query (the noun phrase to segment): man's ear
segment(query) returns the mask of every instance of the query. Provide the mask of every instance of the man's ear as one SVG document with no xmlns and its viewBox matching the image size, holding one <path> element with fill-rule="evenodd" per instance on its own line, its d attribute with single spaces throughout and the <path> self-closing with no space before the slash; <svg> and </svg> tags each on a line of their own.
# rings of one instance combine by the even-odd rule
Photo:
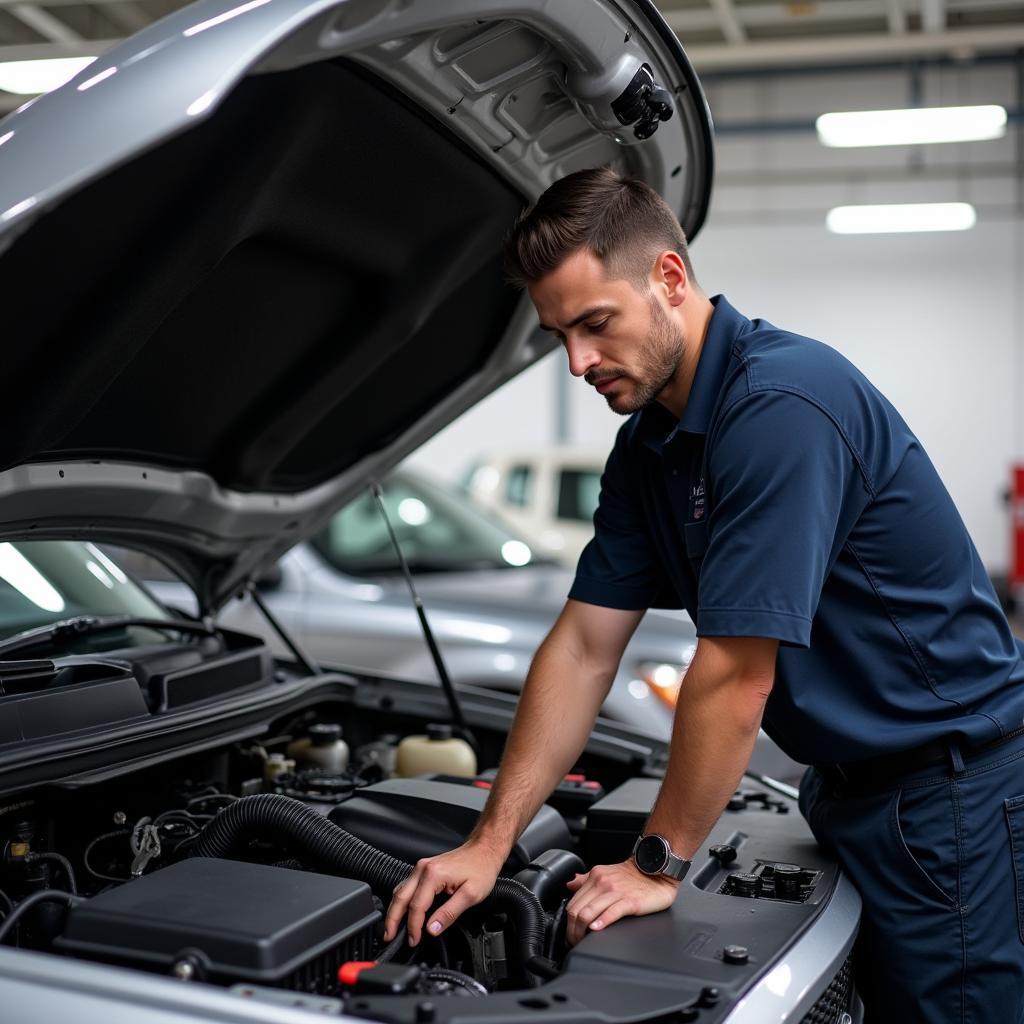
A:
<svg viewBox="0 0 1024 1024">
<path fill-rule="evenodd" d="M 683 261 L 679 254 L 673 250 L 665 250 L 657 258 L 652 269 L 651 280 L 652 287 L 662 291 L 671 306 L 680 306 L 685 299 L 689 287 L 689 283 Z"/>
</svg>

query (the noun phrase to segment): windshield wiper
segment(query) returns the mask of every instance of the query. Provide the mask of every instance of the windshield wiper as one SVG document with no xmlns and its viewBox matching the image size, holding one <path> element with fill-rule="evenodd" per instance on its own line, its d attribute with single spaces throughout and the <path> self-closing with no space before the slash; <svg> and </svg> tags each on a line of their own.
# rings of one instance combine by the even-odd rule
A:
<svg viewBox="0 0 1024 1024">
<path fill-rule="evenodd" d="M 139 617 L 128 615 L 96 616 L 83 615 L 24 631 L 0 642 L 0 657 L 15 651 L 49 642 L 58 643 L 68 643 L 86 635 L 118 630 L 128 627 L 138 627 L 211 636 L 217 636 L 218 632 L 213 626 L 186 619 L 166 619 Z"/>
</svg>

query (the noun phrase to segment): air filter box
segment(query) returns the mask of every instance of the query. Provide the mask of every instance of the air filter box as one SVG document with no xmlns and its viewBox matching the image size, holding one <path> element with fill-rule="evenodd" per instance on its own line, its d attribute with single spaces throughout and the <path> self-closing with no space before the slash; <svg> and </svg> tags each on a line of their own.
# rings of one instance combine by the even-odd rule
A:
<svg viewBox="0 0 1024 1024">
<path fill-rule="evenodd" d="M 190 957 L 206 979 L 224 983 L 246 981 L 324 994 L 333 988 L 338 965 L 347 960 L 369 960 L 375 924 L 380 920 L 368 886 L 360 881 L 269 866 L 207 858 L 191 858 L 109 890 L 71 908 L 64 934 L 55 941 L 56 948 L 76 956 L 167 972 L 180 960 Z"/>
</svg>

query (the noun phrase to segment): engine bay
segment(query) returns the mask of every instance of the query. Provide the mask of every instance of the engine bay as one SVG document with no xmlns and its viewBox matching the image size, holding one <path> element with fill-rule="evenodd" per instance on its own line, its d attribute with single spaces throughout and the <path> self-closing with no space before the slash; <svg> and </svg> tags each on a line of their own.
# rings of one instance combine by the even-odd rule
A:
<svg viewBox="0 0 1024 1024">
<path fill-rule="evenodd" d="M 476 771 L 448 725 L 424 723 L 414 735 L 382 731 L 383 722 L 409 728 L 411 720 L 329 702 L 279 720 L 263 735 L 98 780 L 71 780 L 13 794 L 0 807 L 0 901 L 8 911 L 0 925 L 0 943 L 80 961 L 110 965 L 191 984 L 217 986 L 240 998 L 270 1002 L 284 998 L 324 1012 L 412 1022 L 464 1016 L 472 998 L 486 1015 L 560 1008 L 587 1016 L 599 1005 L 615 1019 L 614 1000 L 630 996 L 622 1020 L 685 1011 L 684 1020 L 722 1020 L 729 1005 L 828 906 L 839 876 L 835 866 L 812 843 L 791 799 L 748 785 L 738 791 L 686 882 L 686 910 L 624 921 L 570 949 L 565 942 L 567 883 L 577 872 L 627 858 L 658 791 L 660 771 L 589 755 L 565 778 L 519 838 L 490 897 L 441 935 L 409 948 L 404 928 L 390 944 L 383 943 L 383 917 L 392 890 L 417 860 L 457 846 L 469 835 L 486 801 L 494 772 L 493 742 L 483 744 L 482 766 Z"/>
<path fill-rule="evenodd" d="M 417 967 L 403 963 L 412 952 L 400 942 L 382 954 L 382 913 L 388 893 L 419 859 L 452 848 L 468 836 L 487 798 L 488 774 L 463 776 L 439 772 L 392 778 L 400 738 L 387 733 L 357 747 L 349 760 L 340 724 L 318 720 L 318 711 L 304 714 L 263 743 L 245 743 L 94 786 L 70 789 L 55 787 L 0 807 L 4 844 L 1 891 L 10 907 L 43 893 L 70 893 L 69 907 L 55 894 L 16 923 L 18 945 L 219 984 L 263 984 L 324 996 L 384 987 L 389 992 L 482 994 L 505 987 L 528 987 L 535 983 L 507 935 L 509 906 L 472 911 L 444 940 L 430 939 L 416 953 Z M 583 869 L 566 816 L 545 804 L 513 849 L 505 868 L 544 933 L 533 955 L 553 954 L 564 937 L 564 922 L 547 920 L 567 894 L 564 883 Z M 604 792 L 573 777 L 564 784 L 563 810 Z M 350 968 L 341 982 L 338 971 L 347 963 L 382 959 L 395 967 L 358 980 Z M 441 725 L 416 739 L 444 748 L 456 742 Z M 353 849 L 338 853 L 338 837 L 347 837 Z"/>
</svg>

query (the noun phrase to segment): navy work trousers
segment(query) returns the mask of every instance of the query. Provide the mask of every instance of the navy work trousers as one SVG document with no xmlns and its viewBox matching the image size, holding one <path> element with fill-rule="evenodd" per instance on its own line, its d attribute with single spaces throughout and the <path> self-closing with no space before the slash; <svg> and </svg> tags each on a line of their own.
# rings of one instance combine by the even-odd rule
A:
<svg viewBox="0 0 1024 1024">
<path fill-rule="evenodd" d="M 806 772 L 800 790 L 800 808 L 819 843 L 836 856 L 862 895 L 864 910 L 855 958 L 855 980 L 865 1004 L 865 1024 L 1024 1024 L 1024 739 L 1023 735 L 971 757 L 951 746 L 949 765 L 926 768 L 894 780 L 890 788 L 865 795 L 837 793 L 813 768 Z"/>
</svg>

